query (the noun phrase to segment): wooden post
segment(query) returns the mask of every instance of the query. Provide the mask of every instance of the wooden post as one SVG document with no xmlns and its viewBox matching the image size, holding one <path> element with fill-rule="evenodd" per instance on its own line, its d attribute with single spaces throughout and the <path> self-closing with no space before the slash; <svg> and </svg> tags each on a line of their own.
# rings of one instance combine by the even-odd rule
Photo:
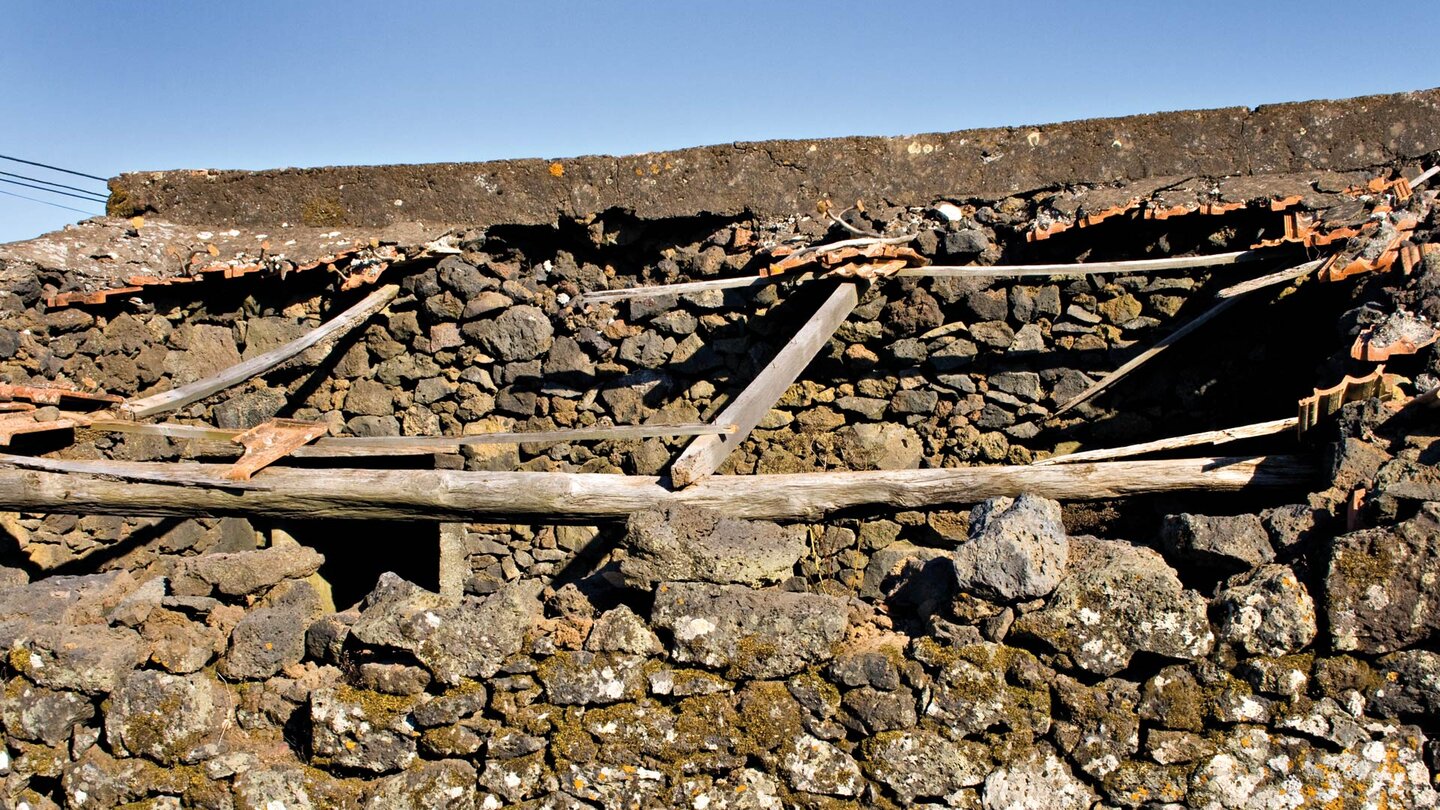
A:
<svg viewBox="0 0 1440 810">
<path fill-rule="evenodd" d="M 735 447 L 743 441 L 795 380 L 858 304 L 856 284 L 847 282 L 837 287 L 809 320 L 758 375 L 715 419 L 717 425 L 736 425 L 736 432 L 702 436 L 694 440 L 671 467 L 672 482 L 678 487 L 688 486 L 712 474 Z"/>
</svg>

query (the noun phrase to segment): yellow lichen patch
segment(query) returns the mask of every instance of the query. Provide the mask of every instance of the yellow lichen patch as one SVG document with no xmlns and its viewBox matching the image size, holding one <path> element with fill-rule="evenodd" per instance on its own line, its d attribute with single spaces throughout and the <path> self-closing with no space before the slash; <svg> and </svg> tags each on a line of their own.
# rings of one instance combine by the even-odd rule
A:
<svg viewBox="0 0 1440 810">
<path fill-rule="evenodd" d="M 558 178 L 563 176 L 565 172 L 564 166 L 559 162 L 552 162 L 550 165 L 548 170 L 551 176 Z"/>
</svg>

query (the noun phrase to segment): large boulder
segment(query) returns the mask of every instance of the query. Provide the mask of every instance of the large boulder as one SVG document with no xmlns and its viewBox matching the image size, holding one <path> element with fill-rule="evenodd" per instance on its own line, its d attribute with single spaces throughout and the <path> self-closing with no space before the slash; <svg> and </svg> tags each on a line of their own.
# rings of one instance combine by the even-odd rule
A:
<svg viewBox="0 0 1440 810">
<path fill-rule="evenodd" d="M 1048 595 L 1063 578 L 1069 554 L 1069 543 L 1061 518 L 1061 507 L 1056 501 L 1023 494 L 1018 498 L 991 498 L 973 509 L 970 516 L 969 539 L 955 550 L 953 560 L 960 589 L 993 600 L 1007 602 L 1028 600 Z"/>
<path fill-rule="evenodd" d="M 533 360 L 545 353 L 553 344 L 553 326 L 543 311 L 529 304 L 509 307 L 492 319 L 487 319 L 464 325 L 464 330 L 468 336 L 476 340 L 488 352 L 507 362 Z"/>
<path fill-rule="evenodd" d="M 736 676 L 750 678 L 775 678 L 792 675 L 812 663 L 832 658 L 832 649 L 844 636 L 848 620 L 846 600 L 835 597 L 699 583 L 667 583 L 658 587 L 652 615 L 653 625 L 671 633 L 671 656 L 676 661 L 732 671 Z"/>
<path fill-rule="evenodd" d="M 1440 596 L 1434 585 L 1440 574 L 1440 502 L 1426 502 L 1414 517 L 1396 526 L 1362 530 L 1339 536 L 1332 541 L 1330 562 L 1326 576 L 1326 612 L 1334 646 L 1341 650 L 1380 654 L 1399 650 L 1426 640 L 1440 627 Z"/>
<path fill-rule="evenodd" d="M 1071 540 L 1070 569 L 1043 609 L 1021 616 L 1011 631 L 1040 642 L 1068 656 L 1077 667 L 1101 675 L 1113 675 L 1128 666 L 1135 652 L 1146 652 L 1170 658 L 1193 659 L 1207 654 L 1215 644 L 1203 597 L 1183 587 L 1176 574 L 1157 552 L 1122 542 L 1076 537 Z"/>
<path fill-rule="evenodd" d="M 1312 642 L 1317 631 L 1314 601 L 1291 569 L 1285 566 L 1270 564 L 1232 579 L 1216 597 L 1213 604 L 1219 639 L 1244 655 L 1281 656 L 1299 650 Z"/>
<path fill-rule="evenodd" d="M 621 572 L 629 584 L 646 588 L 663 581 L 700 581 L 757 585 L 779 581 L 791 577 L 795 565 L 808 550 L 801 530 L 783 527 L 771 522 L 729 518 L 699 507 L 678 504 L 634 513 L 628 519 L 623 545 L 630 555 L 621 562 Z"/>
<path fill-rule="evenodd" d="M 927 729 L 884 732 L 867 739 L 863 746 L 865 768 L 872 778 L 888 787 L 904 805 L 911 805 L 919 798 L 939 800 L 963 788 L 981 784 L 993 767 L 989 750 L 983 743 L 970 741 L 956 742 Z"/>
<path fill-rule="evenodd" d="M 466 678 L 488 678 L 496 673 L 505 659 L 521 650 L 524 636 L 541 616 L 542 607 L 537 597 L 543 585 L 537 580 L 520 580 L 484 598 L 466 597 L 458 606 L 391 573 L 385 573 L 366 601 L 363 611 L 350 630 L 350 637 L 363 644 L 407 650 L 443 684 L 454 685 Z"/>
<path fill-rule="evenodd" d="M 105 719 L 106 738 L 117 752 L 146 757 L 165 765 L 190 764 L 212 757 L 220 753 L 225 733 L 232 723 L 234 704 L 232 694 L 213 678 L 200 674 L 181 676 L 150 670 L 135 671 L 114 694 Z"/>
</svg>

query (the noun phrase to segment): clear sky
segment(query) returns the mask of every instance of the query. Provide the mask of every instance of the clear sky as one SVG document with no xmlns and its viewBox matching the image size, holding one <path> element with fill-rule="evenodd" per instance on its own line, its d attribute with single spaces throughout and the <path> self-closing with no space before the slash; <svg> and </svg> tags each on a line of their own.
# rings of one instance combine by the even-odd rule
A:
<svg viewBox="0 0 1440 810">
<path fill-rule="evenodd" d="M 1440 22 L 1440 5 L 1430 0 L 1402 3 L 1129 0 L 1045 2 L 751 2 L 462 2 L 106 0 L 0 0 L 6 34 L 0 48 L 0 153 L 107 176 L 133 170 L 403 163 L 640 152 L 739 140 L 928 132 L 1191 108 L 1242 105 L 1422 89 L 1440 85 L 1440 62 L 1427 45 Z M 82 217 L 76 213 L 0 194 L 0 241 L 28 238 Z M 103 191 L 101 183 L 0 161 L 0 170 Z M 0 189 L 99 213 L 102 205 L 2 183 Z"/>
</svg>

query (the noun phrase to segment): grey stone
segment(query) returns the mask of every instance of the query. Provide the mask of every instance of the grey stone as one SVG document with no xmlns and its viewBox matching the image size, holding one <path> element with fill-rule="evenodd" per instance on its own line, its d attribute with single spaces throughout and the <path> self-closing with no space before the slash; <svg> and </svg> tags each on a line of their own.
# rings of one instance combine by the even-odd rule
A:
<svg viewBox="0 0 1440 810">
<path fill-rule="evenodd" d="M 836 435 L 837 450 L 850 468 L 856 470 L 889 470 L 918 468 L 923 455 L 923 446 L 915 431 L 905 426 L 888 423 L 864 423 L 841 428 Z"/>
<path fill-rule="evenodd" d="M 508 308 L 492 319 L 467 323 L 464 328 L 467 334 L 478 341 L 485 351 L 507 362 L 536 359 L 550 349 L 553 343 L 553 327 L 544 312 L 535 306 L 520 305 Z"/>
<path fill-rule="evenodd" d="M 1039 402 L 1044 393 L 1038 373 L 1033 372 L 997 372 L 986 379 L 993 390 L 1001 391 L 1028 402 Z"/>
<path fill-rule="evenodd" d="M 932 348 L 928 358 L 929 364 L 939 372 L 952 372 L 969 366 L 974 360 L 978 352 L 976 344 L 972 341 L 961 338 L 957 338 L 938 348 Z"/>
<path fill-rule="evenodd" d="M 981 253 L 991 247 L 991 241 L 987 232 L 978 228 L 966 228 L 946 233 L 944 239 L 944 249 L 947 254 L 956 255 L 971 255 Z"/>
<path fill-rule="evenodd" d="M 1207 516 L 1191 514 L 1167 515 L 1163 526 L 1161 540 L 1167 554 L 1179 561 L 1232 572 L 1237 572 L 1274 560 L 1274 552 L 1267 533 L 1259 517 L 1251 514 L 1232 516 Z"/>
<path fill-rule="evenodd" d="M 595 372 L 595 364 L 575 339 L 567 336 L 563 336 L 555 339 L 544 361 L 544 373 L 549 376 L 568 375 L 593 376 Z"/>
<path fill-rule="evenodd" d="M 430 728 L 453 724 L 475 715 L 483 710 L 487 702 L 487 693 L 484 686 L 476 682 L 467 682 L 460 687 L 416 706 L 412 712 L 416 724 L 423 728 Z"/>
<path fill-rule="evenodd" d="M 959 789 L 982 784 L 992 767 L 989 749 L 980 742 L 950 740 L 930 730 L 918 729 L 911 731 L 899 731 L 880 733 L 867 740 L 863 745 L 865 767 L 872 778 L 890 788 L 904 805 L 910 805 L 918 799 L 942 800 Z"/>
<path fill-rule="evenodd" d="M 1325 582 L 1327 619 L 1335 648 L 1383 655 L 1429 639 L 1440 627 L 1440 604 L 1433 584 L 1440 575 L 1440 503 L 1426 502 L 1414 517 L 1395 526 L 1355 531 L 1333 539 Z"/>
<path fill-rule="evenodd" d="M 241 355 L 236 345 L 232 331 L 229 327 L 209 325 L 197 325 L 190 328 L 189 344 L 184 350 L 168 352 L 164 364 L 166 372 L 172 377 L 175 385 L 183 385 L 215 374 L 241 362 Z"/>
<path fill-rule="evenodd" d="M 983 807 L 987 810 L 1089 810 L 1099 798 L 1092 788 L 1073 774 L 1067 764 L 1047 745 L 1039 745 L 1030 751 L 1002 764 L 985 777 L 983 792 Z"/>
<path fill-rule="evenodd" d="M 974 340 L 993 349 L 1003 350 L 1009 348 L 1014 340 L 1015 334 L 1013 329 L 1005 322 L 996 320 L 977 323 L 970 326 L 970 335 Z"/>
<path fill-rule="evenodd" d="M 291 609 L 263 608 L 247 613 L 232 632 L 230 647 L 220 664 L 221 671 L 228 678 L 243 680 L 258 680 L 270 677 L 289 664 L 296 664 L 304 657 L 307 617 L 299 611 Z"/>
<path fill-rule="evenodd" d="M 457 758 L 437 761 L 426 761 L 401 773 L 378 780 L 369 789 L 364 806 L 368 810 L 474 810 L 478 807 L 476 770 L 469 763 Z"/>
<path fill-rule="evenodd" d="M 1198 594 L 1183 587 L 1175 573 L 1158 553 L 1122 542 L 1072 537 L 1069 570 L 1043 609 L 1020 616 L 1010 632 L 1035 639 L 1070 657 L 1077 667 L 1106 676 L 1123 670 L 1137 651 L 1178 659 L 1195 659 L 1210 652 L 1215 639 L 1208 623 L 1205 600 Z"/>
<path fill-rule="evenodd" d="M 106 740 L 120 753 L 146 757 L 165 765 L 190 764 L 212 757 L 221 752 L 225 733 L 232 723 L 234 703 L 230 692 L 214 679 L 200 674 L 182 676 L 142 669 L 131 674 L 112 696 L 105 720 Z"/>
<path fill-rule="evenodd" d="M 306 577 L 318 570 L 325 557 L 305 546 L 289 546 L 231 553 L 201 555 L 184 559 L 172 579 L 172 588 L 177 594 L 203 596 L 213 590 L 230 597 L 250 595 L 274 586 L 286 579 Z"/>
<path fill-rule="evenodd" d="M 42 743 L 49 746 L 57 746 L 69 739 L 74 724 L 88 722 L 95 715 L 95 707 L 91 698 L 74 692 L 53 690 L 38 686 L 23 677 L 16 677 L 5 686 L 4 701 L 0 701 L 0 719 L 7 734 L 18 738 Z"/>
<path fill-rule="evenodd" d="M 1288 567 L 1270 564 L 1235 578 L 1218 594 L 1213 604 L 1218 639 L 1244 654 L 1264 656 L 1281 656 L 1300 650 L 1314 639 L 1317 629 L 1314 602 L 1305 587 Z"/>
<path fill-rule="evenodd" d="M 364 644 L 408 650 L 442 683 L 452 685 L 465 678 L 485 678 L 494 675 L 506 658 L 520 651 L 525 634 L 540 617 L 541 607 L 537 597 L 542 585 L 536 580 L 521 580 L 483 598 L 467 597 L 457 606 L 432 593 L 388 573 L 383 575 L 375 590 L 366 599 L 360 617 L 351 628 L 351 636 Z"/>
<path fill-rule="evenodd" d="M 643 668 L 647 660 L 641 656 L 583 651 L 562 651 L 544 660 L 537 673 L 551 703 L 558 705 L 585 705 L 606 704 L 643 697 L 646 690 L 647 678 Z"/>
<path fill-rule="evenodd" d="M 655 634 L 644 621 L 629 608 L 621 605 L 602 614 L 597 618 L 585 643 L 585 649 L 596 652 L 618 652 L 646 656 L 655 656 L 664 652 L 664 648 Z"/>
<path fill-rule="evenodd" d="M 321 763 L 375 773 L 393 772 L 409 767 L 416 759 L 416 732 L 408 717 L 415 699 L 384 695 L 343 686 L 317 689 L 310 694 L 309 713 L 311 729 L 311 750 Z"/>
<path fill-rule="evenodd" d="M 852 757 L 832 744 L 806 734 L 800 734 L 781 749 L 779 764 L 789 783 L 796 791 L 846 797 L 859 796 L 865 782 L 859 766 Z"/>
<path fill-rule="evenodd" d="M 905 414 L 933 414 L 939 400 L 937 392 L 926 390 L 912 389 L 898 391 L 892 396 L 891 407 L 896 413 Z"/>
<path fill-rule="evenodd" d="M 620 570 L 629 584 L 645 587 L 664 581 L 699 581 L 756 585 L 783 580 L 791 576 L 795 565 L 808 549 L 801 531 L 769 522 L 728 518 L 706 509 L 677 503 L 668 507 L 635 512 L 627 519 L 627 531 L 622 545 L 630 555 L 621 561 Z"/>
<path fill-rule="evenodd" d="M 10 647 L 9 660 L 19 671 L 40 685 L 56 689 L 77 691 L 94 694 L 104 694 L 113 691 L 134 667 L 145 660 L 147 651 L 138 633 L 127 628 L 111 628 L 96 624 L 73 626 L 52 626 L 37 628 L 34 636 L 27 641 Z"/>
<path fill-rule="evenodd" d="M 1381 678 L 1368 697 L 1369 708 L 1372 713 L 1385 718 L 1418 715 L 1433 718 L 1440 714 L 1440 654 L 1427 650 L 1405 650 L 1383 656 L 1375 662 Z"/>
<path fill-rule="evenodd" d="M 220 428 L 236 430 L 246 430 L 256 426 L 276 416 L 285 406 L 287 402 L 285 390 L 266 387 L 246 392 L 230 398 L 214 407 L 215 423 Z"/>
<path fill-rule="evenodd" d="M 877 420 L 882 417 L 889 406 L 887 400 L 881 398 L 853 396 L 843 396 L 837 398 L 835 404 L 843 411 L 859 414 L 870 420 Z"/>
<path fill-rule="evenodd" d="M 344 410 L 358 415 L 381 416 L 391 415 L 394 410 L 393 392 L 384 384 L 375 380 L 355 380 L 345 394 Z"/>
<path fill-rule="evenodd" d="M 1010 602 L 1028 600 L 1049 595 L 1064 576 L 1069 554 L 1069 542 L 1062 522 L 1060 505 L 1055 501 L 1023 494 L 1018 498 L 992 498 L 973 509 L 970 516 L 969 539 L 957 547 L 953 556 L 959 587 L 988 599 Z"/>
<path fill-rule="evenodd" d="M 863 724 L 863 729 L 869 734 L 906 729 L 915 726 L 917 719 L 914 694 L 909 690 L 903 688 L 892 691 L 883 691 L 867 686 L 847 691 L 842 700 L 846 710 Z"/>
<path fill-rule="evenodd" d="M 843 638 L 848 620 L 845 600 L 835 597 L 696 583 L 667 583 L 658 588 L 651 623 L 672 635 L 671 657 L 682 663 L 698 663 L 710 668 L 727 669 L 749 678 L 773 678 L 791 675 L 811 663 L 830 659 L 834 645 Z"/>
</svg>

